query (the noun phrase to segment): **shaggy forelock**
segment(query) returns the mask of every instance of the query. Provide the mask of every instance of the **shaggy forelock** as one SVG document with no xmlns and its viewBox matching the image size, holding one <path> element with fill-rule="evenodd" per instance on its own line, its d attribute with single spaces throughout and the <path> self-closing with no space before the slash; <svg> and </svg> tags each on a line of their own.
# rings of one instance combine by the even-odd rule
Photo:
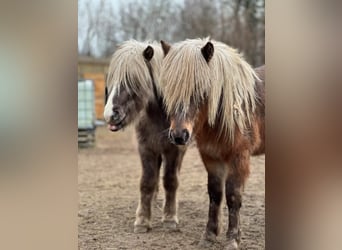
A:
<svg viewBox="0 0 342 250">
<path fill-rule="evenodd" d="M 119 92 L 120 88 L 125 88 L 129 92 L 133 92 L 137 94 L 150 93 L 152 89 L 152 79 L 150 73 L 143 56 L 143 52 L 149 45 L 154 49 L 154 54 L 150 62 L 152 69 L 154 81 L 157 81 L 159 77 L 161 62 L 163 58 L 163 53 L 159 43 L 155 42 L 150 43 L 148 42 L 139 42 L 132 39 L 121 44 L 112 56 L 108 71 L 107 86 L 109 92 L 113 91 Z"/>
<path fill-rule="evenodd" d="M 237 125 L 242 133 L 246 130 L 247 125 L 250 124 L 252 116 L 256 106 L 256 101 L 255 82 L 258 78 L 252 68 L 236 50 L 222 43 L 215 41 L 211 41 L 214 46 L 214 54 L 208 64 L 201 53 L 201 49 L 209 41 L 209 37 L 205 39 L 193 39 L 174 44 L 163 61 L 160 78 L 161 89 L 164 94 L 166 109 L 169 114 L 177 113 L 185 117 L 189 109 L 190 104 L 197 106 L 206 101 L 208 104 L 208 122 L 211 126 L 220 121 L 220 132 L 230 137 L 233 142 L 235 127 Z M 219 113 L 221 119 L 217 119 Z M 220 106 L 220 99 L 222 102 Z"/>
<path fill-rule="evenodd" d="M 198 41 L 200 40 L 187 40 L 183 42 L 174 44 L 165 58 L 162 65 L 160 83 L 166 98 L 166 107 L 169 113 L 179 111 L 187 112 L 190 104 L 191 98 L 193 102 L 198 103 L 203 98 L 206 91 L 211 84 L 210 83 L 212 79 L 207 75 L 210 74 L 210 69 L 207 63 L 201 53 L 200 50 L 203 44 Z"/>
</svg>

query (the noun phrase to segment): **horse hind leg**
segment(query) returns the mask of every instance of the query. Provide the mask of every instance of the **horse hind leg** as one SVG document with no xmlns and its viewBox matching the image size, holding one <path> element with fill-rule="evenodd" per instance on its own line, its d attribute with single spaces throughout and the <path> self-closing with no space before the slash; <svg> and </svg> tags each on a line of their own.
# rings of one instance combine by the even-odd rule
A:
<svg viewBox="0 0 342 250">
<path fill-rule="evenodd" d="M 177 207 L 177 189 L 179 184 L 178 177 L 181 165 L 184 155 L 185 151 L 181 149 L 174 147 L 173 149 L 166 152 L 164 156 L 165 156 L 165 164 L 164 169 L 163 184 L 165 191 L 165 200 L 164 205 L 162 223 L 163 221 L 163 227 L 169 229 L 176 229 L 178 224 Z"/>
<path fill-rule="evenodd" d="M 152 202 L 156 192 L 158 184 L 160 166 L 161 164 L 161 160 L 160 156 L 156 155 L 143 147 L 139 146 L 139 151 L 141 159 L 142 165 L 142 175 L 140 181 L 140 198 L 138 207 L 136 213 L 136 219 L 134 223 L 134 233 L 144 233 L 148 231 L 151 227 Z"/>
<path fill-rule="evenodd" d="M 229 212 L 229 221 L 227 233 L 228 244 L 226 248 L 228 250 L 235 249 L 239 249 L 239 245 L 241 236 L 240 223 L 240 210 L 242 203 L 242 196 L 243 188 L 245 181 L 248 176 L 249 172 L 249 155 L 248 151 L 238 155 L 232 162 L 230 169 L 229 174 L 226 181 L 226 200 Z"/>
</svg>

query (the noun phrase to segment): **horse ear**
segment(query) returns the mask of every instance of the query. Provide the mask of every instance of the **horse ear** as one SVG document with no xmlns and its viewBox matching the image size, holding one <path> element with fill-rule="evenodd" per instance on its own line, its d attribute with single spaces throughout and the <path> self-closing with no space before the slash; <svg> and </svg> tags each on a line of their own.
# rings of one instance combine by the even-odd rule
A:
<svg viewBox="0 0 342 250">
<path fill-rule="evenodd" d="M 214 53 L 214 48 L 213 44 L 209 41 L 205 46 L 201 48 L 201 52 L 206 61 L 209 62 L 212 57 Z"/>
<path fill-rule="evenodd" d="M 166 42 L 162 40 L 161 41 L 160 40 L 161 44 L 164 54 L 165 57 L 169 51 L 171 47 L 171 45 Z"/>
<path fill-rule="evenodd" d="M 146 60 L 149 61 L 151 60 L 154 54 L 154 51 L 152 47 L 150 46 L 146 46 L 148 47 L 144 50 L 143 55 Z"/>
</svg>

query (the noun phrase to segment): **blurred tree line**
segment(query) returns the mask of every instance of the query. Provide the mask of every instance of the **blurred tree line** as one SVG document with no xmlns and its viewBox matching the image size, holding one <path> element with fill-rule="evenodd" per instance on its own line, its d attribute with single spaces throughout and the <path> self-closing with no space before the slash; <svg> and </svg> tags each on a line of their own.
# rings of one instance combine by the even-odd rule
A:
<svg viewBox="0 0 342 250">
<path fill-rule="evenodd" d="M 210 36 L 214 39 L 225 43 L 240 50 L 245 56 L 249 63 L 255 66 L 264 64 L 265 60 L 264 52 L 265 46 L 265 0 L 141 0 L 129 0 L 115 1 L 115 9 L 111 0 L 99 0 L 95 5 L 93 0 L 79 0 L 79 35 L 83 38 L 79 44 L 79 53 L 82 55 L 107 57 L 113 53 L 116 45 L 121 42 L 133 38 L 139 40 L 164 40 L 171 43 L 183 40 L 187 38 L 194 38 Z"/>
</svg>

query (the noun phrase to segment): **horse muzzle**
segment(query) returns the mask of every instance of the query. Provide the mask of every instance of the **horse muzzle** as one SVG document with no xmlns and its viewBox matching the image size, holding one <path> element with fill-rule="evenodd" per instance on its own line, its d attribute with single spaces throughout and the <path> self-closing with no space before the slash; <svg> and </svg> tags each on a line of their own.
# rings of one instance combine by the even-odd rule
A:
<svg viewBox="0 0 342 250">
<path fill-rule="evenodd" d="M 190 131 L 189 133 L 188 129 L 170 129 L 169 137 L 172 143 L 173 143 L 177 145 L 185 145 L 189 142 L 190 136 Z"/>
<path fill-rule="evenodd" d="M 122 109 L 113 109 L 112 115 L 111 115 L 109 120 L 108 122 L 108 126 L 109 130 L 113 131 L 114 132 L 119 130 L 125 126 L 124 121 L 126 117 L 126 115 L 123 111 Z"/>
</svg>

